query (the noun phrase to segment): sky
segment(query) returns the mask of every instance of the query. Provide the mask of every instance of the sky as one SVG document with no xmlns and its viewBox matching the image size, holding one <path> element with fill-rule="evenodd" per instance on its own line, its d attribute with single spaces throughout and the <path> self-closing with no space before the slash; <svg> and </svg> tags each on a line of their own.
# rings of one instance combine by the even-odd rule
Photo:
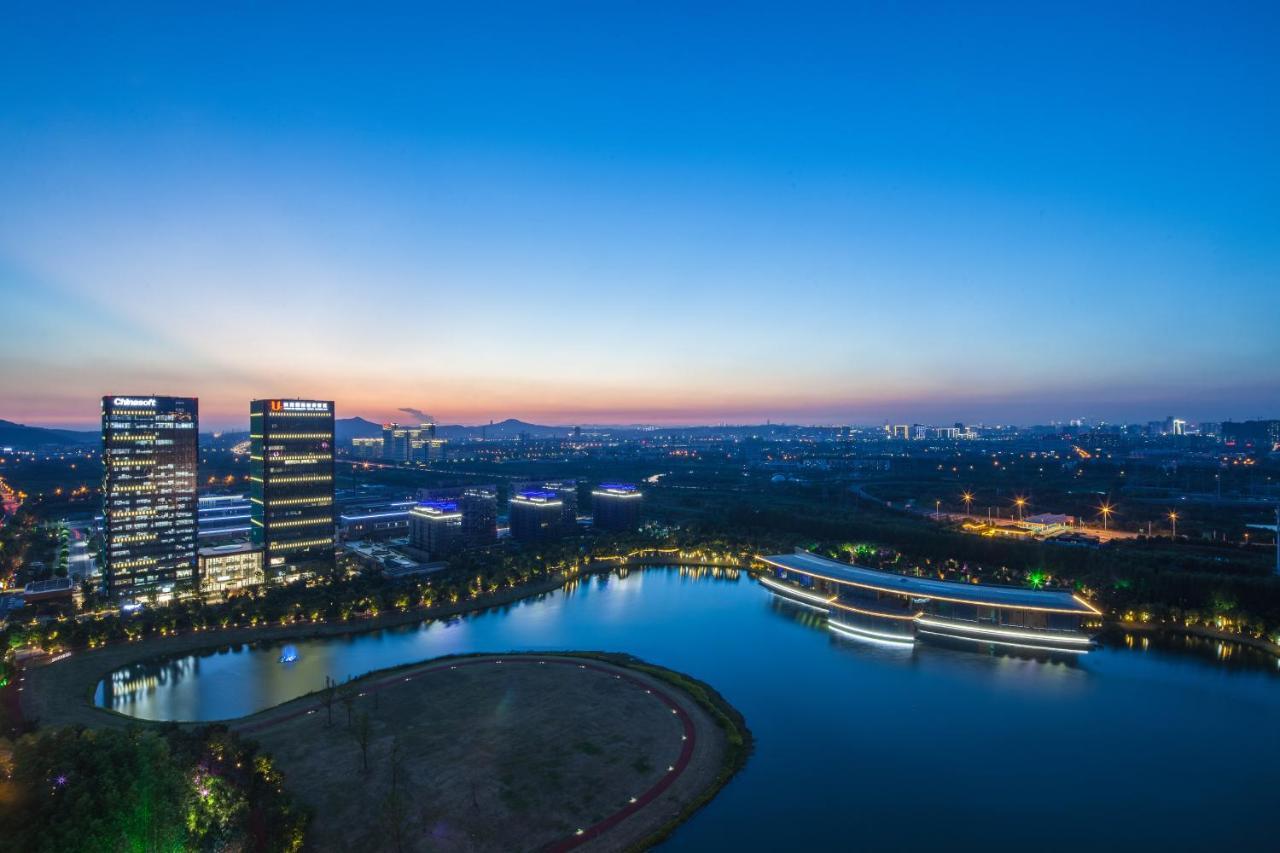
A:
<svg viewBox="0 0 1280 853">
<path fill-rule="evenodd" d="M 448 423 L 516 417 L 541 423 L 798 423 L 1144 421 L 1174 415 L 1202 421 L 1280 415 L 1280 4 L 1067 4 L 530 2 L 385 6 L 355 14 L 337 5 L 14 4 L 0 27 L 0 418 L 39 425 L 92 427 L 102 394 L 198 395 L 203 427 L 243 427 L 253 397 L 335 398 L 339 415 L 404 420 L 396 409 L 415 406 Z"/>
</svg>

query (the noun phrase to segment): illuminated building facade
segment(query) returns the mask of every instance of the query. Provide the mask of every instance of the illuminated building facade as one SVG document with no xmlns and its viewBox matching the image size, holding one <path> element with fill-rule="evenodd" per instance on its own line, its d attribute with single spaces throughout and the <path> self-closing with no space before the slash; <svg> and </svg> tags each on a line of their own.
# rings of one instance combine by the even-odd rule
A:
<svg viewBox="0 0 1280 853">
<path fill-rule="evenodd" d="M 382 450 L 382 459 L 394 462 L 430 462 L 440 458 L 444 441 L 436 439 L 436 425 L 432 423 L 422 424 L 415 428 L 393 423 L 383 425 Z"/>
<path fill-rule="evenodd" d="M 462 514 L 462 540 L 466 547 L 484 547 L 497 542 L 498 520 L 498 489 L 496 484 L 474 484 L 474 485 L 419 489 L 417 495 L 419 503 L 445 502 L 454 503 Z"/>
<path fill-rule="evenodd" d="M 197 533 L 198 402 L 196 398 L 107 396 L 102 399 L 104 559 L 106 592 L 116 599 L 164 602 L 196 592 Z"/>
<path fill-rule="evenodd" d="M 366 459 L 370 460 L 382 458 L 384 441 L 380 438 L 365 438 L 357 437 L 352 439 L 352 456 L 357 459 Z"/>
<path fill-rule="evenodd" d="M 199 552 L 199 590 L 203 597 L 215 599 L 234 591 L 260 585 L 265 581 L 264 564 L 264 553 L 261 547 L 243 543 L 203 548 Z"/>
<path fill-rule="evenodd" d="M 509 515 L 511 537 L 522 543 L 535 543 L 559 538 L 563 532 L 563 503 L 555 492 L 547 490 L 526 490 L 514 495 L 509 502 Z"/>
<path fill-rule="evenodd" d="M 247 496 L 242 494 L 206 495 L 198 498 L 198 535 L 202 546 L 226 543 L 235 540 L 249 540 L 252 528 L 250 521 L 252 506 Z"/>
<path fill-rule="evenodd" d="M 377 538 L 381 539 L 399 537 L 408 534 L 410 528 L 409 517 L 410 510 L 418 503 L 413 500 L 383 501 L 372 503 L 346 504 L 338 515 L 339 535 L 345 541 Z"/>
<path fill-rule="evenodd" d="M 333 401 L 265 399 L 251 401 L 250 422 L 250 488 L 252 542 L 264 549 L 264 567 L 267 580 L 284 582 L 333 569 L 335 552 L 334 452 L 334 408 Z"/>
<path fill-rule="evenodd" d="M 561 517 L 562 533 L 572 533 L 577 523 L 578 499 L 578 479 L 561 479 L 559 480 L 536 480 L 519 484 L 516 488 L 515 492 L 528 491 L 539 491 L 552 492 L 561 502 Z"/>
<path fill-rule="evenodd" d="M 456 502 L 439 501 L 420 504 L 410 511 L 410 545 L 429 554 L 432 560 L 443 559 L 455 552 L 463 543 L 463 515 Z"/>
<path fill-rule="evenodd" d="M 622 483 L 604 483 L 592 492 L 593 516 L 593 526 L 603 529 L 618 531 L 634 530 L 639 526 L 642 494 L 634 484 Z"/>
</svg>

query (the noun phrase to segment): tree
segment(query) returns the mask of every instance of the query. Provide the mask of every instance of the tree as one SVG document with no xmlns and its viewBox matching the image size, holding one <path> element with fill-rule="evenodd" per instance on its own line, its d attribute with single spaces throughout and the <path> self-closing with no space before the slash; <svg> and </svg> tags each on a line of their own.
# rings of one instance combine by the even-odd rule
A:
<svg viewBox="0 0 1280 853">
<path fill-rule="evenodd" d="M 368 773 L 368 749 L 371 738 L 371 723 L 370 718 L 367 712 L 362 712 L 356 717 L 355 737 L 360 747 L 362 760 L 362 768 L 364 772 Z"/>
<path fill-rule="evenodd" d="M 336 684 L 330 677 L 326 675 L 325 680 L 325 686 L 321 695 L 321 700 L 327 712 L 326 728 L 332 725 L 332 706 L 334 701 L 336 689 Z"/>
<path fill-rule="evenodd" d="M 410 799 L 407 787 L 407 780 L 403 779 L 403 758 L 399 736 L 393 738 L 389 759 L 390 778 L 387 795 L 383 803 L 382 810 L 383 821 L 399 853 L 404 851 L 409 828 L 409 809 Z"/>
<path fill-rule="evenodd" d="M 187 838 L 183 809 L 186 779 L 172 760 L 166 739 L 153 733 L 78 730 L 67 728 L 22 738 L 15 749 L 13 781 L 26 803 L 20 815 L 8 815 L 4 829 L 7 843 L 18 849 L 37 851 L 132 849 L 179 849 L 186 846 Z"/>
<path fill-rule="evenodd" d="M 348 686 L 341 691 L 340 700 L 346 710 L 347 718 L 347 728 L 351 731 L 353 708 L 355 697 L 353 689 Z"/>
</svg>

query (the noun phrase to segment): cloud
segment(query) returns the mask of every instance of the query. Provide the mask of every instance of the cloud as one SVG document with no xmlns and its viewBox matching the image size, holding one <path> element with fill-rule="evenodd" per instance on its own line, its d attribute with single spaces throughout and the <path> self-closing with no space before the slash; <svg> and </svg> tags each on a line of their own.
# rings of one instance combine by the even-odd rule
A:
<svg viewBox="0 0 1280 853">
<path fill-rule="evenodd" d="M 410 407 L 403 407 L 396 410 L 413 416 L 421 423 L 434 423 L 436 418 L 418 409 Z"/>
</svg>

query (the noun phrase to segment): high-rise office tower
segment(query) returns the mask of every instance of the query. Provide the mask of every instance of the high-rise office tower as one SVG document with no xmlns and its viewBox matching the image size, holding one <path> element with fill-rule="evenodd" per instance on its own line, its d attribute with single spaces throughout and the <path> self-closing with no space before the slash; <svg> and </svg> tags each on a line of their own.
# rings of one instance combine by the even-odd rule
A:
<svg viewBox="0 0 1280 853">
<path fill-rule="evenodd" d="M 253 543 L 265 547 L 264 570 L 268 581 L 286 581 L 333 569 L 335 544 L 334 472 L 334 407 L 332 401 L 273 399 L 251 401 L 250 499 Z"/>
<path fill-rule="evenodd" d="M 105 579 L 108 594 L 118 599 L 163 602 L 194 592 L 197 584 L 197 512 L 198 402 L 195 397 L 109 396 L 102 398 L 103 492 Z"/>
<path fill-rule="evenodd" d="M 408 461 L 408 434 L 407 429 L 394 422 L 385 424 L 382 428 L 382 458 L 393 461 Z"/>
<path fill-rule="evenodd" d="M 424 423 L 417 427 L 402 426 L 396 423 L 384 424 L 382 430 L 382 457 L 388 461 L 401 462 L 417 462 L 428 463 L 439 458 L 444 442 L 436 438 L 436 424 L 432 423 Z"/>
<path fill-rule="evenodd" d="M 604 483 L 592 492 L 593 514 L 593 526 L 603 529 L 619 531 L 634 530 L 639 526 L 642 497 L 641 493 L 634 484 L 622 483 Z"/>
</svg>

